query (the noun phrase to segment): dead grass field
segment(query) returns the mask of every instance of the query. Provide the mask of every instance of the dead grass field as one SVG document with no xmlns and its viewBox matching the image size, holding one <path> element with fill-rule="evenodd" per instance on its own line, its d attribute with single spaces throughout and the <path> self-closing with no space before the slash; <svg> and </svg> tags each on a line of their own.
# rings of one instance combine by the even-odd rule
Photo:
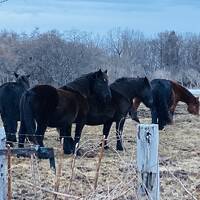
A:
<svg viewBox="0 0 200 200">
<path fill-rule="evenodd" d="M 126 122 L 124 132 L 124 144 L 127 149 L 123 152 L 116 152 L 115 147 L 116 143 L 114 125 L 109 138 L 109 150 L 105 150 L 101 165 L 97 191 L 93 189 L 95 173 L 97 164 L 99 149 L 99 145 L 102 133 L 102 126 L 84 127 L 80 145 L 83 153 L 82 157 L 76 157 L 74 176 L 69 194 L 84 199 L 137 199 L 136 192 L 137 180 L 137 176 L 135 168 L 136 152 L 136 123 L 128 119 Z M 161 187 L 160 185 L 161 199 L 166 200 L 188 200 L 193 198 L 185 192 L 180 184 L 173 176 L 177 177 L 192 194 L 198 199 L 200 199 L 200 118 L 191 115 L 187 113 L 185 104 L 179 104 L 176 111 L 175 120 L 175 125 L 167 126 L 164 131 L 160 131 L 160 141 L 159 148 Z M 38 199 L 51 200 L 55 198 L 52 194 L 39 190 L 29 185 L 28 183 L 54 191 L 55 174 L 50 170 L 48 160 L 40 160 L 34 168 L 30 159 L 12 157 L 12 171 L 13 199 L 27 200 L 30 199 Z M 64 156 L 62 168 L 62 173 L 59 192 L 67 191 L 68 186 L 71 175 L 71 168 L 72 156 Z M 45 139 L 45 144 L 49 147 L 55 147 L 57 164 L 59 159 L 59 143 L 56 139 L 57 135 L 56 129 L 50 129 L 46 132 Z M 151 122 L 148 110 L 141 106 L 140 111 L 140 118 L 143 123 L 147 123 Z M 64 197 L 58 196 L 58 199 L 64 199 Z M 73 197 L 66 199 L 74 199 Z"/>
</svg>

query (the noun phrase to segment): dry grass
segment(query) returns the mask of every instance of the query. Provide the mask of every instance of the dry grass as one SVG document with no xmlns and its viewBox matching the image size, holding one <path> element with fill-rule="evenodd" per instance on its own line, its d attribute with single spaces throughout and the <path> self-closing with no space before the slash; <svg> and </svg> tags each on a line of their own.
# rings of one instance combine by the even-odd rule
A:
<svg viewBox="0 0 200 200">
<path fill-rule="evenodd" d="M 137 199 L 136 193 L 137 175 L 135 170 L 136 140 L 135 142 L 136 123 L 128 119 L 125 125 L 124 136 L 124 140 L 126 151 L 122 152 L 116 152 L 115 147 L 116 143 L 114 127 L 112 128 L 109 140 L 109 150 L 104 151 L 104 156 L 101 165 L 97 189 L 94 192 L 94 183 L 99 151 L 99 144 L 101 140 L 101 136 L 102 126 L 84 127 L 80 145 L 82 150 L 82 156 L 76 158 L 76 163 L 74 171 L 74 177 L 71 186 L 70 195 L 84 199 Z M 200 199 L 200 119 L 187 113 L 184 104 L 180 104 L 177 109 L 177 113 L 175 117 L 175 124 L 166 127 L 164 131 L 160 131 L 160 143 L 159 148 L 161 184 L 161 199 L 178 200 L 184 200 L 192 199 L 185 191 L 172 175 L 168 171 L 174 174 L 197 199 Z M 54 195 L 47 192 L 41 192 L 38 188 L 35 195 L 34 188 L 25 182 L 31 182 L 33 175 L 30 159 L 20 158 L 13 158 L 13 199 L 37 199 L 52 200 Z M 48 160 L 39 160 L 37 170 L 39 170 L 35 177 L 38 187 L 43 187 L 53 191 L 55 177 L 54 172 L 50 170 Z M 63 160 L 62 169 L 62 173 L 60 179 L 60 188 L 59 192 L 64 192 L 68 187 L 71 175 L 71 166 L 72 156 L 65 155 Z M 56 130 L 50 128 L 45 136 L 45 144 L 50 147 L 55 147 L 57 159 L 59 152 L 59 142 L 56 140 L 57 136 Z M 149 112 L 142 106 L 139 113 L 143 116 L 141 121 L 144 123 L 150 122 Z M 64 199 L 64 197 L 58 196 L 58 199 Z M 40 178 L 40 184 L 37 182 Z M 66 199 L 74 199 L 69 197 Z"/>
</svg>

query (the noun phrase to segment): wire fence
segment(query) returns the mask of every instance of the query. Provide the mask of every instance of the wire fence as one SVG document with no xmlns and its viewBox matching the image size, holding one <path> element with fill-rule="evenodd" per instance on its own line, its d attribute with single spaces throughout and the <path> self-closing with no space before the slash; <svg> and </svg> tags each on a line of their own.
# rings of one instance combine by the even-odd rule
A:
<svg viewBox="0 0 200 200">
<path fill-rule="evenodd" d="M 60 142 L 56 141 L 59 135 L 49 129 L 45 135 L 45 141 L 48 145 L 53 146 L 56 152 L 57 169 L 61 159 L 61 171 L 59 177 L 59 186 L 57 190 L 55 186 L 58 179 L 58 174 L 55 175 L 54 172 L 49 169 L 49 165 L 44 161 L 39 160 L 33 156 L 29 159 L 21 158 L 15 159 L 11 166 L 13 190 L 13 197 L 23 199 L 38 199 L 55 199 L 55 195 L 57 199 L 116 199 L 138 199 L 138 188 L 137 184 L 140 176 L 137 171 L 135 160 L 136 143 L 135 138 L 135 124 L 133 124 L 130 131 L 125 130 L 126 133 L 119 139 L 123 141 L 124 152 L 116 151 L 117 131 L 111 131 L 107 143 L 109 149 L 104 151 L 104 155 L 100 165 L 99 180 L 96 189 L 94 189 L 95 175 L 98 163 L 98 158 L 101 147 L 100 146 L 102 139 L 98 132 L 95 128 L 93 135 L 90 130 L 83 133 L 77 150 L 81 150 L 81 155 L 79 156 L 70 155 L 61 157 L 62 148 L 61 147 Z M 174 155 L 170 152 L 166 159 L 161 159 L 167 155 L 160 153 L 161 187 L 161 195 L 160 199 L 168 199 L 172 200 L 187 199 L 193 199 L 195 200 L 200 199 L 200 192 L 197 187 L 199 183 L 196 179 L 200 178 L 198 174 L 198 164 L 196 167 L 196 174 L 188 172 L 188 169 L 183 168 L 181 165 L 173 166 Z M 178 141 L 173 143 L 166 139 L 162 140 L 161 138 L 159 146 L 169 148 L 169 145 L 172 145 L 175 153 L 183 148 Z M 31 147 L 34 145 L 29 142 L 26 142 L 26 146 Z M 147 194 L 146 199 L 152 199 Z M 17 146 L 18 142 L 13 144 Z M 180 164 L 183 161 L 179 160 Z"/>
<path fill-rule="evenodd" d="M 60 172 L 55 175 L 47 166 L 44 161 L 38 160 L 34 155 L 29 159 L 22 158 L 18 159 L 14 159 L 14 162 L 11 167 L 12 175 L 13 193 L 14 197 L 20 196 L 26 199 L 39 199 L 111 199 L 138 199 L 138 188 L 137 184 L 140 176 L 137 171 L 135 160 L 135 141 L 134 134 L 128 137 L 123 135 L 123 145 L 125 148 L 124 152 L 119 152 L 115 149 L 116 139 L 116 134 L 113 130 L 106 144 L 110 147 L 108 151 L 104 151 L 104 155 L 100 164 L 99 179 L 101 179 L 94 190 L 95 176 L 98 163 L 97 163 L 100 150 L 101 150 L 100 143 L 102 143 L 101 137 L 91 137 L 91 133 L 82 135 L 80 146 L 76 149 L 82 149 L 83 151 L 82 155 L 78 157 L 76 155 L 64 156 L 62 154 L 62 146 L 56 140 L 57 135 L 54 133 L 55 137 L 50 137 L 46 136 L 47 139 L 55 140 L 53 144 L 57 144 L 53 147 L 56 151 L 57 169 L 60 163 Z M 198 198 L 194 192 L 188 185 L 184 179 L 183 180 L 169 167 L 169 163 L 161 160 L 160 165 L 162 166 L 161 173 L 161 188 L 165 179 L 169 179 L 177 192 L 173 194 L 171 190 L 171 197 L 164 197 L 161 190 L 161 199 L 192 199 L 197 200 Z M 160 146 L 166 146 L 167 144 L 161 140 L 160 142 Z M 152 199 L 148 194 L 145 199 Z M 34 146 L 30 143 L 26 143 L 27 146 Z M 196 184 L 191 181 L 190 179 L 190 184 Z M 29 175 L 23 175 L 27 173 Z M 19 185 L 21 189 L 19 191 Z"/>
</svg>

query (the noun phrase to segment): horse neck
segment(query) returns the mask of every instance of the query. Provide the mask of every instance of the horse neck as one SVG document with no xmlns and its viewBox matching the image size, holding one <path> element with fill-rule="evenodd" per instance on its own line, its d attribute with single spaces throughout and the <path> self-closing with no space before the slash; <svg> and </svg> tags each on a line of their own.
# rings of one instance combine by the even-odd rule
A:
<svg viewBox="0 0 200 200">
<path fill-rule="evenodd" d="M 83 78 L 80 78 L 78 79 L 67 84 L 67 85 L 65 86 L 70 88 L 76 92 L 77 92 L 81 95 L 85 97 L 87 97 L 91 96 L 90 86 L 91 84 L 90 85 L 90 80 L 87 80 Z"/>
<path fill-rule="evenodd" d="M 138 97 L 140 97 L 140 93 L 143 89 L 143 87 L 142 80 L 138 79 L 130 78 L 121 78 L 110 85 L 111 90 L 113 90 L 120 94 L 130 101 L 132 102 L 133 98 Z"/>
<path fill-rule="evenodd" d="M 133 80 L 131 85 L 133 85 L 130 90 L 131 98 L 131 99 L 136 98 L 140 98 L 140 94 L 144 89 L 143 80 L 137 79 L 139 80 Z"/>
<path fill-rule="evenodd" d="M 195 98 L 192 94 L 192 93 L 187 90 L 187 89 L 182 86 L 178 84 L 173 82 L 173 88 L 177 97 L 177 101 L 181 101 L 187 104 L 188 105 L 195 100 Z"/>
<path fill-rule="evenodd" d="M 26 90 L 30 87 L 27 83 L 20 81 L 16 81 L 17 84 L 21 86 L 24 90 Z"/>
</svg>

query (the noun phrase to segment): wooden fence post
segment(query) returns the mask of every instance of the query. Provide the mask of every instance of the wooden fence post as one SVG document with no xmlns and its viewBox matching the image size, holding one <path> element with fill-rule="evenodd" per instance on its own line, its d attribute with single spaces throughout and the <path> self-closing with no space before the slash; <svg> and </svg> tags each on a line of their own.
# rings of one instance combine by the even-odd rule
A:
<svg viewBox="0 0 200 200">
<path fill-rule="evenodd" d="M 7 198 L 7 159 L 6 155 L 0 155 L 0 199 L 2 200 L 6 200 Z M 6 137 L 4 128 L 1 127 L 0 130 L 0 149 L 6 149 Z"/>
<path fill-rule="evenodd" d="M 159 136 L 158 125 L 156 124 L 139 124 L 137 127 L 137 169 L 139 173 L 138 176 L 138 183 L 139 181 L 138 193 L 139 199 L 141 199 L 147 197 L 148 199 L 155 200 L 159 200 L 160 197 L 159 170 L 158 147 L 159 143 Z"/>
</svg>

